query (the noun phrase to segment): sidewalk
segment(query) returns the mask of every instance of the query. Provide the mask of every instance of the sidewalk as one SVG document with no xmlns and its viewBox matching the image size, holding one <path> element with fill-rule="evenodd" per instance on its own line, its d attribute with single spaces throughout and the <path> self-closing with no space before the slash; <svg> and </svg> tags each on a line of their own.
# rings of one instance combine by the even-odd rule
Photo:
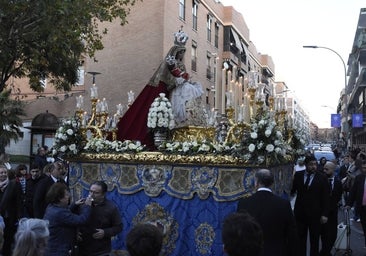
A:
<svg viewBox="0 0 366 256">
<path fill-rule="evenodd" d="M 359 222 L 354 221 L 350 221 L 351 232 L 350 237 L 350 248 L 352 251 L 352 256 L 365 256 L 366 254 L 366 250 L 364 247 L 364 238 L 361 223 Z M 339 209 L 338 218 L 339 219 L 339 223 L 341 222 L 345 223 L 343 209 Z M 341 250 L 337 251 L 333 248 L 332 254 L 337 256 L 344 255 L 345 251 L 346 250 Z"/>
</svg>

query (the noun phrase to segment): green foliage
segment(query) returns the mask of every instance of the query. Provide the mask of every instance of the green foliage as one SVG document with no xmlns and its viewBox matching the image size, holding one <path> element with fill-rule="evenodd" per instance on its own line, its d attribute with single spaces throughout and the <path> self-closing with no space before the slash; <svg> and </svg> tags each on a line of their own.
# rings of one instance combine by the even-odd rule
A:
<svg viewBox="0 0 366 256">
<path fill-rule="evenodd" d="M 30 87 L 35 91 L 43 91 L 40 80 L 48 77 L 57 90 L 69 91 L 77 81 L 77 73 L 81 58 L 84 54 L 93 58 L 96 51 L 103 49 L 102 36 L 108 32 L 99 28 L 100 22 L 110 22 L 116 19 L 120 20 L 121 26 L 127 23 L 128 6 L 134 5 L 137 0 L 54 0 L 50 1 L 44 0 L 31 1 L 25 0 L 0 0 L 0 92 L 6 88 L 6 83 L 10 77 L 30 77 Z"/>
<path fill-rule="evenodd" d="M 5 152 L 5 147 L 9 144 L 11 140 L 17 141 L 19 137 L 20 129 L 18 128 L 22 126 L 22 121 L 20 117 L 21 116 L 25 115 L 23 107 L 22 102 L 18 100 L 14 100 L 10 98 L 11 90 L 5 90 L 0 93 L 0 152 Z"/>
</svg>

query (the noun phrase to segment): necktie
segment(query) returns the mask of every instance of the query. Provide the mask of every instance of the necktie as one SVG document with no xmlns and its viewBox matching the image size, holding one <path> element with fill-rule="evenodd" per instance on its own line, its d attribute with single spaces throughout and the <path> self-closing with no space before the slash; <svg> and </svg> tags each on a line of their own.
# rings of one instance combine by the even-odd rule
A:
<svg viewBox="0 0 366 256">
<path fill-rule="evenodd" d="M 304 184 L 306 189 L 308 189 L 310 181 L 311 173 L 307 173 L 306 175 L 307 175 L 306 179 L 305 184 Z"/>
<path fill-rule="evenodd" d="M 329 178 L 328 180 L 329 184 L 329 188 L 330 194 L 331 196 L 332 194 L 333 185 L 332 187 L 333 179 L 333 178 Z"/>
</svg>

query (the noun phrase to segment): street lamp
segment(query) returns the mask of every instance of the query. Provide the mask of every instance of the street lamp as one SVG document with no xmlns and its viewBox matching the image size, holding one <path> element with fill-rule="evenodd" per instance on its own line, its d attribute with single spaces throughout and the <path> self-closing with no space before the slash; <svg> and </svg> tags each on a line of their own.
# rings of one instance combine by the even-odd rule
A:
<svg viewBox="0 0 366 256">
<path fill-rule="evenodd" d="M 344 127 L 344 131 L 346 135 L 348 132 L 348 105 L 347 86 L 347 75 L 346 66 L 345 62 L 339 53 L 332 49 L 327 47 L 312 45 L 306 45 L 302 47 L 305 48 L 311 48 L 315 49 L 320 48 L 328 50 L 336 54 L 342 62 L 344 70 L 344 81 L 345 99 L 345 113 L 346 121 Z M 346 142 L 346 147 L 347 145 L 347 140 Z"/>
</svg>

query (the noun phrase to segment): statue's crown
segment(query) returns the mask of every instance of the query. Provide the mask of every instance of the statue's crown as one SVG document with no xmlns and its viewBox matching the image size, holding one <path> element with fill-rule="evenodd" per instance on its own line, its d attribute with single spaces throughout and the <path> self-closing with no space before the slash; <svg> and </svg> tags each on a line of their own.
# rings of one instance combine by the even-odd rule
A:
<svg viewBox="0 0 366 256">
<path fill-rule="evenodd" d="M 188 35 L 184 32 L 182 31 L 182 27 L 178 32 L 174 33 L 175 40 L 174 43 L 175 45 L 184 46 L 185 46 L 185 45 L 188 40 Z"/>
</svg>

